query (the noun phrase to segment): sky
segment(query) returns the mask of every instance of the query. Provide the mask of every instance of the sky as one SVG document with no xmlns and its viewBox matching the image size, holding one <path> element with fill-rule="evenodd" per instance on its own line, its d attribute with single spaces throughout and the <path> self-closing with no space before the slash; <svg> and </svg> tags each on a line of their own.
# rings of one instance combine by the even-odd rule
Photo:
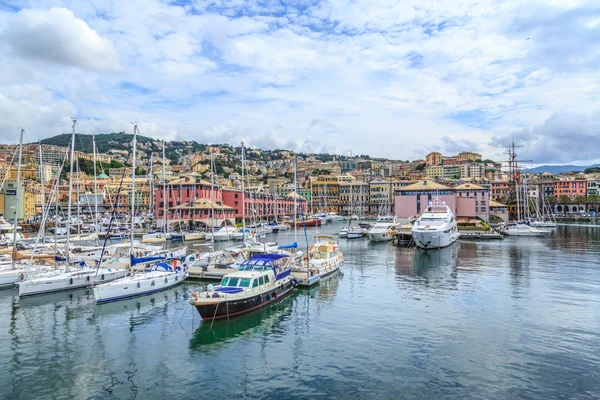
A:
<svg viewBox="0 0 600 400">
<path fill-rule="evenodd" d="M 65 0 L 15 1 L 0 1 L 0 143 L 16 143 L 22 126 L 29 142 L 71 130 L 71 116 L 78 119 L 78 133 L 133 132 L 131 122 L 137 122 L 142 135 L 171 140 L 194 140 L 204 143 L 245 143 L 253 148 L 294 150 L 415 160 L 433 150 L 449 155 L 465 150 L 481 152 L 485 158 L 505 160 L 504 149 L 513 139 L 523 146 L 519 154 L 537 164 L 586 164 L 600 162 L 600 2 L 572 0 L 516 1 L 467 0 L 445 1 L 332 0 L 244 1 Z"/>
</svg>

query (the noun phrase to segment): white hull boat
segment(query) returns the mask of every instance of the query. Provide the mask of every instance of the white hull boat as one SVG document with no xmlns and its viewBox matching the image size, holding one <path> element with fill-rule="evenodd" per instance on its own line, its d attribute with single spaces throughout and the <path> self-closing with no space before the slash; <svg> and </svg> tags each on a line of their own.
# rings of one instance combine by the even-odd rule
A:
<svg viewBox="0 0 600 400">
<path fill-rule="evenodd" d="M 124 277 L 115 281 L 98 285 L 93 287 L 94 296 L 97 303 L 103 303 L 141 296 L 168 289 L 181 284 L 189 275 L 186 268 L 182 270 L 177 267 L 173 270 L 169 265 L 161 263 L 156 266 L 156 269 L 137 273 L 132 276 Z"/>
<path fill-rule="evenodd" d="M 443 201 L 441 204 L 439 198 L 435 198 L 433 203 L 430 203 L 425 211 L 415 222 L 411 230 L 412 236 L 417 246 L 422 249 L 439 249 L 449 246 L 455 242 L 460 236 L 457 228 L 457 224 L 453 213 L 450 209 Z"/>
<path fill-rule="evenodd" d="M 86 287 L 98 283 L 109 282 L 113 280 L 125 277 L 128 272 L 124 269 L 99 269 L 97 273 L 95 268 L 84 268 L 66 272 L 49 272 L 40 274 L 32 277 L 19 283 L 19 296 L 21 297 L 55 292 Z"/>
<path fill-rule="evenodd" d="M 542 237 L 548 236 L 551 232 L 545 229 L 540 229 L 529 226 L 525 224 L 515 224 L 517 225 L 510 226 L 503 231 L 509 236 Z"/>
</svg>

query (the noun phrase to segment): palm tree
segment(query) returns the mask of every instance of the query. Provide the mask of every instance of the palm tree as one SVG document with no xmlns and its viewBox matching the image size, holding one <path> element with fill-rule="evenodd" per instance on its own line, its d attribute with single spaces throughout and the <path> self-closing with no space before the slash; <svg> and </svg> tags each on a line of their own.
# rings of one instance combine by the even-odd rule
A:
<svg viewBox="0 0 600 400">
<path fill-rule="evenodd" d="M 574 202 L 577 204 L 585 204 L 587 200 L 585 196 L 577 196 L 576 198 L 575 196 Z"/>
<path fill-rule="evenodd" d="M 595 203 L 600 203 L 600 196 L 596 194 L 592 194 L 587 196 L 587 202 L 590 203 L 594 204 Z"/>
<path fill-rule="evenodd" d="M 561 195 L 559 198 L 558 202 L 565 205 L 571 203 L 572 203 L 572 201 L 570 197 L 566 195 Z"/>
</svg>

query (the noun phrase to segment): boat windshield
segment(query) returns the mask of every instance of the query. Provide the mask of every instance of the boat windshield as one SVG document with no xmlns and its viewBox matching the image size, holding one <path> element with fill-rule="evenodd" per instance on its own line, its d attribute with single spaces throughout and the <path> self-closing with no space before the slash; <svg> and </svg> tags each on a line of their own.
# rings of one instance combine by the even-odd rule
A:
<svg viewBox="0 0 600 400">
<path fill-rule="evenodd" d="M 232 278 L 224 277 L 221 282 L 221 286 L 224 287 L 250 287 L 251 281 L 251 279 L 239 278 Z"/>
</svg>

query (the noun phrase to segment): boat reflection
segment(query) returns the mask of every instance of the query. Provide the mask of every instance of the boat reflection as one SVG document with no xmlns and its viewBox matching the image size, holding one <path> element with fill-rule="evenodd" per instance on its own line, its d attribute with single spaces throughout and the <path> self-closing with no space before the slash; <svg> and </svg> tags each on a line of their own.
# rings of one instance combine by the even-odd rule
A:
<svg viewBox="0 0 600 400">
<path fill-rule="evenodd" d="M 130 331 L 139 326 L 150 322 L 160 315 L 166 315 L 169 305 L 173 303 L 187 303 L 189 297 L 187 287 L 184 285 L 172 289 L 130 299 L 95 305 L 92 319 L 99 320 L 112 317 L 129 319 Z"/>
<path fill-rule="evenodd" d="M 230 339 L 248 334 L 267 334 L 274 331 L 281 323 L 291 315 L 292 311 L 292 304 L 297 295 L 293 294 L 280 302 L 262 310 L 257 310 L 236 318 L 226 321 L 228 319 L 203 322 L 199 326 L 194 333 L 190 341 L 190 349 L 202 349 L 204 346 L 226 341 Z"/>
<path fill-rule="evenodd" d="M 51 293 L 32 296 L 22 297 L 18 299 L 18 304 L 20 308 L 34 307 L 52 305 L 59 305 L 59 303 L 81 304 L 88 306 L 94 300 L 92 290 L 89 288 L 83 288 L 75 290 Z M 18 297 L 18 290 L 15 295 Z"/>
</svg>

